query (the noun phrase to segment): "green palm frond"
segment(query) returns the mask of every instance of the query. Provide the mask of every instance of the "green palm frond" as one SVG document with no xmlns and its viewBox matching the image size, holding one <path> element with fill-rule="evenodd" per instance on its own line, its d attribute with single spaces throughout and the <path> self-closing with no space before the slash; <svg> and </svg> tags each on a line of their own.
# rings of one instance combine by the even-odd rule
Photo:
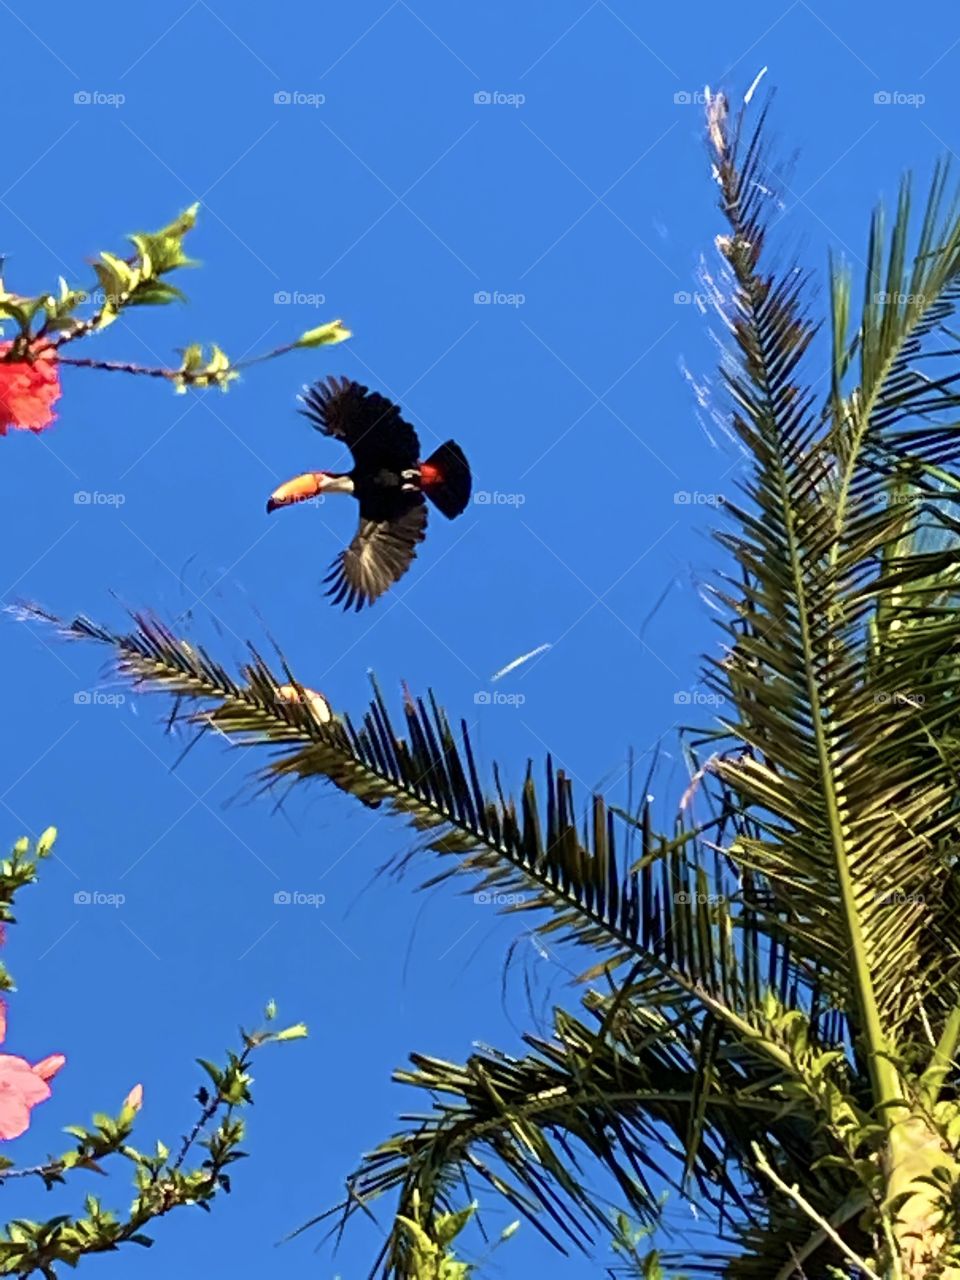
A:
<svg viewBox="0 0 960 1280">
<path fill-rule="evenodd" d="M 379 689 L 357 727 L 348 716 L 321 723 L 306 696 L 294 703 L 277 695 L 284 685 L 308 694 L 285 662 L 278 673 L 251 647 L 250 659 L 234 676 L 203 648 L 177 636 L 159 620 L 135 614 L 133 631 L 119 634 L 81 617 L 67 623 L 36 607 L 23 606 L 18 615 L 54 625 L 65 638 L 95 641 L 112 649 L 118 673 L 140 690 L 165 693 L 175 701 L 170 719 L 243 749 L 270 749 L 273 758 L 257 774 L 264 786 L 324 778 L 370 807 L 385 805 L 410 821 L 427 849 L 454 861 L 428 883 L 473 872 L 472 890 L 504 896 L 512 912 L 546 911 L 538 931 L 587 947 L 604 957 L 592 972 L 611 971 L 625 962 L 641 965 L 649 978 L 648 998 L 669 1005 L 705 1001 L 742 1033 L 750 1033 L 749 1010 L 757 1005 L 761 989 L 760 971 L 741 960 L 735 935 L 741 922 L 756 930 L 760 916 L 739 894 L 736 878 L 729 875 L 720 893 L 716 857 L 682 831 L 671 840 L 654 832 L 648 806 L 638 822 L 641 838 L 638 861 L 626 867 L 621 849 L 633 824 L 615 814 L 598 794 L 581 814 L 571 780 L 547 758 L 541 798 L 529 763 L 519 801 L 505 793 L 499 768 L 485 790 L 465 720 L 456 734 L 435 699 L 404 698 L 403 733 L 396 727 Z M 768 962 L 783 986 L 811 985 L 792 966 L 789 949 L 774 935 Z"/>
<path fill-rule="evenodd" d="M 536 893 L 525 895 L 522 908 L 552 906 L 566 926 L 565 909 L 582 910 L 586 943 L 628 950 L 643 931 L 642 892 L 637 873 L 624 869 L 616 847 L 612 816 L 598 797 L 590 821 L 581 832 L 570 780 L 546 759 L 546 802 L 540 807 L 530 765 L 519 803 L 505 794 L 498 769 L 485 793 L 465 720 L 456 734 L 436 701 L 404 698 L 402 734 L 395 726 L 379 689 L 357 727 L 347 715 L 324 723 L 315 715 L 308 695 L 295 702 L 277 695 L 285 685 L 309 695 L 285 662 L 278 673 L 251 646 L 250 659 L 236 674 L 153 617 L 133 615 L 134 630 L 116 633 L 81 616 L 68 623 L 34 606 L 19 606 L 18 616 L 54 625 L 63 637 L 98 642 L 112 649 L 117 672 L 140 690 L 164 693 L 175 701 L 170 723 L 182 723 L 204 733 L 213 730 L 233 747 L 272 749 L 272 759 L 257 775 L 264 786 L 324 778 L 370 807 L 389 806 L 425 835 L 426 846 L 442 855 L 461 855 L 448 874 L 467 868 L 485 877 L 480 887 L 505 891 L 520 885 Z"/>
<path fill-rule="evenodd" d="M 950 1013 L 947 991 L 957 977 L 957 927 L 942 910 L 951 868 L 940 852 L 960 835 L 954 778 L 941 744 L 955 740 L 960 614 L 948 607 L 956 592 L 956 554 L 950 547 L 919 551 L 921 529 L 944 519 L 915 478 L 955 457 L 960 438 L 935 420 L 956 403 L 956 377 L 927 378 L 919 367 L 960 294 L 960 209 L 954 201 L 944 213 L 945 173 L 937 170 L 912 262 L 907 252 L 910 202 L 905 188 L 885 256 L 882 221 L 875 218 L 863 319 L 856 336 L 848 340 L 849 280 L 834 273 L 834 375 L 828 404 L 822 412 L 802 371 L 814 335 L 802 305 L 803 280 L 795 269 L 773 276 L 762 269 L 769 196 L 760 124 L 747 140 L 719 104 L 711 117 L 717 172 L 731 234 L 720 245 L 729 270 L 729 311 L 739 370 L 728 375 L 736 428 L 752 459 L 744 506 L 727 505 L 736 527 L 719 535 L 741 568 L 736 587 L 717 592 L 728 611 L 726 657 L 712 664 L 709 679 L 729 710 L 724 731 L 742 750 L 721 757 L 715 769 L 738 809 L 758 815 L 758 831 L 731 846 L 731 857 L 760 876 L 787 914 L 793 957 L 819 967 L 837 1003 L 853 1016 L 855 1033 L 878 1073 L 877 1088 L 890 1096 L 894 1076 L 881 1064 L 890 1028 L 917 1029 L 922 1017 L 939 1022 Z M 930 963 L 953 933 L 943 1000 L 929 1001 Z M 858 356 L 862 385 L 845 390 Z M 890 501 L 907 484 L 913 501 Z M 890 305 L 875 299 L 885 289 Z"/>
<path fill-rule="evenodd" d="M 846 477 L 851 497 L 857 470 L 872 474 L 876 485 L 888 484 L 892 463 L 917 480 L 943 478 L 939 468 L 957 458 L 960 445 L 955 418 L 960 406 L 960 374 L 952 371 L 960 354 L 960 337 L 948 325 L 960 299 L 960 200 L 948 196 L 949 170 L 945 163 L 935 169 L 915 245 L 911 248 L 913 193 L 909 176 L 902 183 L 895 217 L 888 237 L 883 207 L 876 209 L 871 223 L 862 312 L 855 332 L 849 333 L 852 283 L 848 269 L 835 265 L 831 274 L 833 333 L 833 429 L 826 442 Z M 857 384 L 846 390 L 853 371 L 859 375 Z"/>
<path fill-rule="evenodd" d="M 803 1109 L 781 1094 L 782 1075 L 727 1038 L 713 1055 L 709 1077 L 703 1076 L 704 1042 L 714 1026 L 674 1020 L 643 1007 L 642 993 L 633 989 L 627 1002 L 593 993 L 586 999 L 593 1026 L 558 1010 L 551 1039 L 525 1036 L 531 1052 L 521 1059 L 486 1046 L 461 1066 L 415 1053 L 411 1069 L 396 1072 L 394 1079 L 429 1094 L 433 1108 L 404 1116 L 407 1127 L 370 1153 L 351 1180 L 341 1210 L 344 1221 L 388 1192 L 400 1195 L 400 1217 L 413 1194 L 433 1209 L 446 1210 L 462 1176 L 470 1196 L 491 1186 L 560 1248 L 583 1247 L 609 1226 L 608 1205 L 583 1183 L 579 1170 L 584 1154 L 608 1172 L 629 1209 L 645 1226 L 657 1223 L 661 1206 L 652 1184 L 666 1182 L 683 1191 L 685 1170 L 689 1170 L 698 1199 L 724 1228 L 731 1245 L 747 1246 L 757 1266 L 710 1273 L 750 1278 L 765 1274 L 758 1265 L 781 1265 L 810 1240 L 811 1228 L 788 1202 L 772 1200 L 753 1163 L 752 1143 L 762 1143 L 786 1178 L 804 1181 L 817 1208 L 829 1216 L 850 1194 L 849 1179 L 832 1167 L 814 1168 L 831 1147 Z M 396 1230 L 381 1258 L 384 1275 L 403 1274 L 396 1251 L 404 1242 Z M 820 1248 L 808 1275 L 825 1277 L 834 1252 Z M 691 1128 L 700 1130 L 695 1146 L 690 1142 Z M 607 1015 L 614 1006 L 619 1014 L 612 1024 Z"/>
</svg>

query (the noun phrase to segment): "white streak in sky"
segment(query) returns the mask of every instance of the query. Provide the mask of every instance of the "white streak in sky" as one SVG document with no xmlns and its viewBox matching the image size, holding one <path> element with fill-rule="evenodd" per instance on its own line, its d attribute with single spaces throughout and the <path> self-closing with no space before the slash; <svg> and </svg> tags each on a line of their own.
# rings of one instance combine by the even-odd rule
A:
<svg viewBox="0 0 960 1280">
<path fill-rule="evenodd" d="M 491 682 L 496 681 L 514 670 L 521 665 L 551 648 L 552 644 L 546 643 L 523 655 L 513 660 L 497 672 L 491 678 Z"/>
<path fill-rule="evenodd" d="M 744 97 L 744 105 L 749 105 L 752 98 L 763 77 L 766 73 L 768 69 L 766 64 L 757 75 Z"/>
</svg>

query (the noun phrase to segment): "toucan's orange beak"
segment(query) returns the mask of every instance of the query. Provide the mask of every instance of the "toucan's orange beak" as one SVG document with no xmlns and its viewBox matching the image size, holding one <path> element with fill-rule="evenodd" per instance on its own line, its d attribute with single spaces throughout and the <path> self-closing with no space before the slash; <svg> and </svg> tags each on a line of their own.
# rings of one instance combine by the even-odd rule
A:
<svg viewBox="0 0 960 1280">
<path fill-rule="evenodd" d="M 279 508 L 316 497 L 321 491 L 321 473 L 307 472 L 296 477 L 278 487 L 269 498 L 266 507 L 268 513 Z"/>
</svg>

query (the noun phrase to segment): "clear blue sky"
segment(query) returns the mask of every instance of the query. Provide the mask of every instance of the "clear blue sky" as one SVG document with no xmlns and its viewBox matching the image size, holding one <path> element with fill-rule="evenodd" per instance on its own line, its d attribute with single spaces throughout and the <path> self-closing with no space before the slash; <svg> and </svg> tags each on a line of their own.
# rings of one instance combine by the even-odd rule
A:
<svg viewBox="0 0 960 1280">
<path fill-rule="evenodd" d="M 470 721 L 485 762 L 499 758 L 513 781 L 549 747 L 585 788 L 602 785 L 621 801 L 627 748 L 643 756 L 686 715 L 674 696 L 695 687 L 699 654 L 716 636 L 696 588 L 719 558 L 706 536 L 713 511 L 674 494 L 731 492 L 738 462 L 703 433 L 680 361 L 700 380 L 715 359 L 704 318 L 690 301 L 698 259 L 720 229 L 695 102 L 705 82 L 741 95 L 764 63 L 779 90 L 772 123 L 783 153 L 800 150 L 780 225 L 785 244 L 820 269 L 829 246 L 862 257 L 870 207 L 910 165 L 922 173 L 957 140 L 954 23 L 904 24 L 902 4 L 647 5 L 580 0 L 525 7 L 499 0 L 458 11 L 436 0 L 342 4 L 104 3 L 0 11 L 8 117 L 0 192 L 0 236 L 10 288 L 34 293 L 64 275 L 82 285 L 87 256 L 202 200 L 188 307 L 136 312 L 76 354 L 165 363 L 186 340 L 218 341 L 235 359 L 341 315 L 357 336 L 336 350 L 297 354 L 254 371 L 228 395 L 177 397 L 151 381 L 67 370 L 59 424 L 42 438 L 2 439 L 2 594 L 121 623 L 117 601 L 153 607 L 229 659 L 269 624 L 301 679 L 353 712 L 365 705 L 369 667 L 393 693 L 403 677 Z M 8 1049 L 34 1057 L 62 1049 L 70 1063 L 15 1154 L 28 1160 L 58 1146 L 60 1126 L 116 1106 L 135 1081 L 146 1087 L 141 1134 L 173 1138 L 193 1119 L 194 1055 L 214 1056 L 272 995 L 288 1020 L 306 1019 L 313 1038 L 259 1058 L 247 1164 L 212 1219 L 185 1212 L 160 1228 L 157 1248 L 84 1264 L 106 1276 L 261 1275 L 277 1267 L 350 1277 L 364 1274 L 377 1242 L 366 1226 L 350 1234 L 338 1258 L 312 1252 L 317 1233 L 273 1251 L 277 1238 L 338 1198 L 343 1177 L 415 1099 L 388 1078 L 412 1048 L 461 1060 L 477 1039 L 514 1049 L 529 1020 L 519 982 L 501 1004 L 501 961 L 522 925 L 448 891 L 418 899 L 416 882 L 369 881 L 409 833 L 317 785 L 290 798 L 284 818 L 241 790 L 250 759 L 205 744 L 171 773 L 179 745 L 160 733 L 158 700 L 78 706 L 77 691 L 107 691 L 98 651 L 63 647 L 9 622 L 0 632 L 7 681 L 2 839 L 59 824 L 58 860 L 27 896 L 7 950 L 22 990 L 11 1002 Z M 265 517 L 264 498 L 282 478 L 341 460 L 293 411 L 300 384 L 328 372 L 347 373 L 397 397 L 427 443 L 456 436 L 473 461 L 477 489 L 524 499 L 473 505 L 456 525 L 436 519 L 414 571 L 370 613 L 344 617 L 323 599 L 317 583 L 356 520 L 348 501 Z M 499 1257 L 508 1275 L 533 1266 L 573 1278 L 596 1273 L 582 1260 L 560 1263 L 524 1228 Z M 548 641 L 552 650 L 496 687 L 523 705 L 475 704 L 498 667 Z M 527 963 L 544 990 L 570 1002 L 568 958 L 540 959 L 530 946 Z M 681 766 L 667 759 L 656 789 L 666 808 L 680 794 Z M 282 889 L 326 895 L 322 909 L 274 906 Z M 4 1191 L 6 1211 L 36 1214 L 36 1188 Z M 81 890 L 125 894 L 122 908 L 75 905 Z M 123 505 L 76 505 L 77 491 L 124 495 Z M 924 95 L 922 106 L 875 103 L 876 93 Z M 121 106 L 74 101 L 81 94 L 125 96 Z M 274 102 L 282 94 L 325 96 L 323 105 Z M 479 292 L 524 298 L 477 305 Z"/>
</svg>

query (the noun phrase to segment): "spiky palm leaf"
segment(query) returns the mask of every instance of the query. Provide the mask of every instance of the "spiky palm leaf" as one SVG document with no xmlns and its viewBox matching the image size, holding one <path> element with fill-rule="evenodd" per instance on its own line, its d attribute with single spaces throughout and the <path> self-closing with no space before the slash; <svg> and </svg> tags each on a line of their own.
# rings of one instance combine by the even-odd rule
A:
<svg viewBox="0 0 960 1280">
<path fill-rule="evenodd" d="M 654 833 L 648 808 L 637 824 L 641 830 L 640 857 L 627 867 L 619 848 L 634 826 L 595 795 L 582 822 L 571 780 L 546 758 L 542 800 L 529 763 L 519 801 L 505 792 L 498 767 L 484 788 L 466 721 L 455 731 L 431 695 L 428 704 L 407 694 L 403 710 L 405 735 L 397 729 L 379 689 L 358 727 L 346 716 L 324 724 L 314 715 L 308 695 L 294 702 L 278 693 L 287 685 L 307 694 L 286 663 L 275 673 L 255 649 L 236 675 L 155 618 L 134 614 L 135 630 L 120 634 L 81 617 L 66 623 L 38 607 L 18 606 L 19 616 L 53 624 L 65 638 L 99 641 L 115 652 L 117 671 L 144 691 L 162 692 L 176 700 L 170 722 L 180 722 L 243 748 L 274 747 L 273 758 L 257 775 L 266 787 L 299 780 L 326 779 L 372 808 L 384 804 L 411 821 L 426 848 L 454 861 L 429 883 L 474 872 L 471 890 L 515 897 L 511 911 L 546 911 L 550 917 L 537 928 L 600 953 L 604 959 L 588 973 L 611 972 L 626 962 L 646 967 L 650 1000 L 710 1002 L 739 1034 L 749 1030 L 748 1013 L 757 1005 L 763 985 L 758 968 L 743 965 L 734 940 L 735 925 L 757 926 L 758 913 L 740 902 L 736 879 L 722 871 L 715 854 L 683 832 L 671 839 Z M 789 956 L 773 936 L 768 962 L 780 985 L 796 985 L 804 976 L 791 968 Z M 814 1000 L 813 1017 L 825 1012 Z"/>
<path fill-rule="evenodd" d="M 741 808 L 758 816 L 759 833 L 735 842 L 730 855 L 760 875 L 787 917 L 794 959 L 817 965 L 850 1022 L 852 1041 L 871 1073 L 874 1108 L 890 1131 L 888 1161 L 897 1164 L 899 1100 L 911 1101 L 904 1060 L 925 1042 L 927 1055 L 954 1017 L 960 950 L 954 860 L 960 821 L 950 747 L 957 737 L 958 640 L 956 526 L 945 506 L 956 499 L 956 478 L 949 469 L 960 451 L 955 415 L 959 374 L 927 375 L 929 360 L 960 355 L 946 323 L 960 295 L 960 204 L 944 208 L 945 170 L 936 171 L 911 264 L 909 184 L 905 184 L 887 248 L 880 214 L 873 221 L 863 318 L 849 338 L 850 282 L 841 270 L 833 276 L 833 373 L 830 399 L 821 411 L 799 372 L 813 334 L 803 315 L 795 272 L 779 280 L 758 272 L 764 237 L 764 158 L 754 139 L 738 164 L 739 128 L 730 135 L 722 102 L 710 115 L 719 182 L 733 234 L 721 244 L 730 275 L 732 328 L 742 358 L 728 380 L 736 409 L 732 420 L 753 461 L 747 507 L 732 510 L 738 529 L 721 537 L 742 570 L 737 593 L 722 593 L 731 610 L 727 657 L 712 667 L 711 684 L 733 709 L 723 729 L 745 753 L 718 758 L 715 771 Z M 846 389 L 857 357 L 860 383 Z"/>
<path fill-rule="evenodd" d="M 958 402 L 955 374 L 931 381 L 921 370 L 928 355 L 960 355 L 956 348 L 929 352 L 924 343 L 942 332 L 960 290 L 960 218 L 956 204 L 943 216 L 944 173 L 935 176 L 912 269 L 906 265 L 910 187 L 902 195 L 884 279 L 882 219 L 874 218 L 865 306 L 855 338 L 845 341 L 850 282 L 839 271 L 834 278 L 834 374 L 831 430 L 816 439 L 819 417 L 810 394 L 792 376 L 810 334 L 797 311 L 795 285 L 756 284 L 753 263 L 763 232 L 757 228 L 759 173 L 747 168 L 742 177 L 752 195 L 727 194 L 737 230 L 726 253 L 737 284 L 737 337 L 749 375 L 733 377 L 730 385 L 741 410 L 733 419 L 759 465 L 748 490 L 754 510 L 735 512 L 740 530 L 723 538 L 741 565 L 746 581 L 731 624 L 729 657 L 714 668 L 713 682 L 736 710 L 729 727 L 736 741 L 753 749 L 748 757 L 720 763 L 718 771 L 741 799 L 766 811 L 767 835 L 736 850 L 790 906 L 795 949 L 828 962 L 844 1007 L 857 1007 L 874 1055 L 881 1049 L 880 1023 L 907 1024 L 931 991 L 929 962 L 934 960 L 949 990 L 958 974 L 960 934 L 952 907 L 951 863 L 930 851 L 951 845 L 959 834 L 953 765 L 942 748 L 957 737 L 957 555 L 951 546 L 918 551 L 924 528 L 947 529 L 948 520 L 929 482 L 960 454 L 960 431 L 942 419 Z M 845 396 L 844 381 L 856 352 L 860 354 L 860 385 Z M 953 1002 L 933 997 L 942 1020 Z"/>
<path fill-rule="evenodd" d="M 619 1193 L 641 1222 L 657 1222 L 659 1205 L 651 1184 L 666 1182 L 714 1209 L 729 1246 L 749 1244 L 749 1253 L 727 1252 L 694 1268 L 702 1273 L 745 1280 L 766 1280 L 810 1244 L 811 1225 L 788 1199 L 757 1190 L 763 1184 L 752 1153 L 754 1142 L 775 1153 L 783 1177 L 811 1186 L 811 1200 L 825 1217 L 836 1216 L 861 1248 L 868 1242 L 853 1221 L 867 1203 L 840 1169 L 826 1168 L 814 1177 L 810 1170 L 833 1149 L 806 1109 L 783 1096 L 784 1074 L 724 1033 L 712 1020 L 672 1017 L 648 1006 L 643 983 L 587 998 L 589 1024 L 558 1010 L 551 1039 L 525 1036 L 532 1052 L 521 1060 L 487 1047 L 460 1065 L 412 1054 L 413 1069 L 396 1072 L 394 1079 L 430 1093 L 434 1109 L 401 1117 L 408 1126 L 369 1155 L 349 1183 L 344 1216 L 389 1191 L 400 1191 L 400 1214 L 413 1192 L 446 1209 L 459 1172 L 470 1195 L 489 1184 L 562 1249 L 589 1241 L 588 1228 L 608 1225 L 608 1214 L 579 1171 L 587 1154 L 613 1175 Z M 821 1242 L 807 1274 L 825 1278 L 841 1254 Z M 402 1275 L 401 1239 L 393 1234 L 381 1255 L 387 1272 Z M 675 1258 L 685 1269 L 691 1267 L 689 1250 Z"/>
</svg>

